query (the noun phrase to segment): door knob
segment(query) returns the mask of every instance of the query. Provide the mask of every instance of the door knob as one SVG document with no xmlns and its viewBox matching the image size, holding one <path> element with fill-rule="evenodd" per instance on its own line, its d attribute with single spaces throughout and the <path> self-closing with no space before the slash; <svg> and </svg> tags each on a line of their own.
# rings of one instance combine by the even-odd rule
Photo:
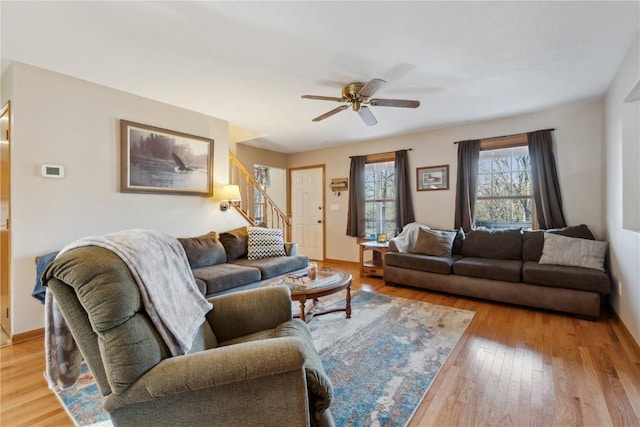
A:
<svg viewBox="0 0 640 427">
<path fill-rule="evenodd" d="M 322 220 L 317 220 L 317 223 L 320 223 L 318 224 L 322 223 Z"/>
</svg>

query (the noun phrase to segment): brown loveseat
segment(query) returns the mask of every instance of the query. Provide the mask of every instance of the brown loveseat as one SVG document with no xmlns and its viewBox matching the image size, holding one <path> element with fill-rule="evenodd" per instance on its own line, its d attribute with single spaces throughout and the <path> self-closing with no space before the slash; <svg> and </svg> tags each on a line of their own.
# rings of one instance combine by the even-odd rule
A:
<svg viewBox="0 0 640 427">
<path fill-rule="evenodd" d="M 448 253 L 438 253 L 418 239 L 410 252 L 398 252 L 393 240 L 385 257 L 384 279 L 386 284 L 393 285 L 399 284 L 496 301 L 567 312 L 592 317 L 599 316 L 602 297 L 610 292 L 610 280 L 606 271 L 592 268 L 553 264 L 540 262 L 545 246 L 545 231 L 551 234 L 579 239 L 596 240 L 586 225 L 551 230 L 523 231 L 516 229 L 497 231 L 473 230 L 465 234 L 462 230 L 450 232 L 456 234 Z M 569 243 L 585 243 L 578 240 Z M 442 236 L 447 231 L 439 231 Z M 550 236 L 549 241 L 556 237 Z M 421 235 L 427 232 L 422 230 Z"/>
</svg>

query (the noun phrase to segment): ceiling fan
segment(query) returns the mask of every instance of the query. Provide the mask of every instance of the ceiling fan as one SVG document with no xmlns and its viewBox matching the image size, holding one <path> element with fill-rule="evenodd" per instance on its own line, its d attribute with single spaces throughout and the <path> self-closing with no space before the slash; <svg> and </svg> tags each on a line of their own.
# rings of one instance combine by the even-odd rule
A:
<svg viewBox="0 0 640 427">
<path fill-rule="evenodd" d="M 342 88 L 342 97 L 334 97 L 311 95 L 303 95 L 302 98 L 306 99 L 310 99 L 334 101 L 350 104 L 351 108 L 358 113 L 365 124 L 369 126 L 375 125 L 377 121 L 371 111 L 366 105 L 389 107 L 416 108 L 420 106 L 420 101 L 414 100 L 386 99 L 369 99 L 373 94 L 386 84 L 385 80 L 374 78 L 365 84 L 357 82 L 348 84 Z M 348 108 L 350 105 L 341 105 L 313 119 L 314 123 L 323 120 Z"/>
</svg>

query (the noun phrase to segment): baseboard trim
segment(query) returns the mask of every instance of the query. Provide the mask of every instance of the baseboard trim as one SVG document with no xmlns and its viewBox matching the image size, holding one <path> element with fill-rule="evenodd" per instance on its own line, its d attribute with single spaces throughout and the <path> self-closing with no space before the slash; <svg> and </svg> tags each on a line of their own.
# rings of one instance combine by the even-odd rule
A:
<svg viewBox="0 0 640 427">
<path fill-rule="evenodd" d="M 44 328 L 40 328 L 22 333 L 16 334 L 11 337 L 11 344 L 16 344 L 44 337 Z"/>
<path fill-rule="evenodd" d="M 640 343 L 636 342 L 634 337 L 628 329 L 613 307 L 609 307 L 613 315 L 615 322 L 619 327 L 623 334 L 625 334 L 627 338 L 633 347 L 635 347 L 635 351 L 640 355 Z"/>
</svg>

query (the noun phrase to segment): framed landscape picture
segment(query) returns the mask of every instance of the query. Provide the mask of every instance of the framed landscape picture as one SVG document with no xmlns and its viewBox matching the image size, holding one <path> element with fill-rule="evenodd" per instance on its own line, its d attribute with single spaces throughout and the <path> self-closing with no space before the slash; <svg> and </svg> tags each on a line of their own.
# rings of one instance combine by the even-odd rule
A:
<svg viewBox="0 0 640 427">
<path fill-rule="evenodd" d="M 155 193 L 188 195 L 213 196 L 213 152 L 214 140 L 142 124 L 121 120 L 121 192 Z"/>
<path fill-rule="evenodd" d="M 436 165 L 438 166 L 421 167 L 417 169 L 417 191 L 444 190 L 449 189 L 449 165 Z"/>
</svg>

